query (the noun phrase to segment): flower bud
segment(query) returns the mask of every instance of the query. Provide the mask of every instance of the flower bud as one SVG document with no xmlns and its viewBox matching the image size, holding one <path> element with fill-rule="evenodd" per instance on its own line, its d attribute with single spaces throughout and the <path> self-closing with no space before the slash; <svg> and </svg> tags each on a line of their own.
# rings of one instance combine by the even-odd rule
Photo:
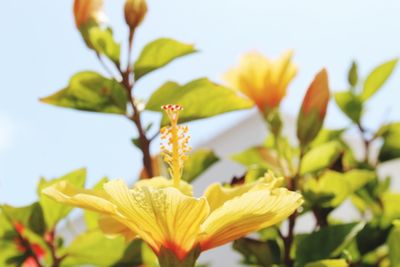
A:
<svg viewBox="0 0 400 267">
<path fill-rule="evenodd" d="M 144 19 L 145 16 L 147 12 L 147 4 L 145 0 L 126 0 L 125 7 L 124 6 L 125 17 L 126 23 L 129 25 L 130 29 L 134 29 L 139 26 Z"/>
<path fill-rule="evenodd" d="M 91 22 L 98 23 L 99 23 L 103 20 L 104 16 L 103 9 L 103 0 L 75 0 L 74 3 L 74 11 L 75 23 L 78 29 L 80 29 L 84 26 Z"/>
</svg>

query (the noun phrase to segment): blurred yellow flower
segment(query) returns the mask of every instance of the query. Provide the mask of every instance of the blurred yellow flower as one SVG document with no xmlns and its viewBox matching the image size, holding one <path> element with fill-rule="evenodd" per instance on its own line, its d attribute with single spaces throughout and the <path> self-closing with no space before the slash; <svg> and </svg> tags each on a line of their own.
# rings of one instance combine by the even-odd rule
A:
<svg viewBox="0 0 400 267">
<path fill-rule="evenodd" d="M 74 11 L 75 23 L 78 29 L 86 25 L 90 22 L 92 21 L 98 23 L 104 19 L 103 6 L 103 0 L 75 0 L 74 3 Z"/>
<path fill-rule="evenodd" d="M 145 0 L 126 0 L 124 9 L 124 13 L 126 22 L 132 30 L 133 29 L 134 29 L 141 24 L 141 23 L 144 19 L 148 9 L 147 4 Z"/>
<path fill-rule="evenodd" d="M 244 55 L 240 61 L 239 66 L 228 71 L 224 76 L 225 81 L 233 88 L 239 90 L 248 97 L 256 104 L 260 111 L 264 113 L 266 110 L 270 110 L 278 107 L 286 93 L 288 85 L 297 74 L 297 68 L 291 61 L 293 53 L 291 50 L 282 55 L 278 60 L 270 60 L 260 53 L 256 52 L 251 52 Z"/>
<path fill-rule="evenodd" d="M 179 261 L 184 261 L 189 253 L 196 250 L 201 251 L 211 249 L 237 239 L 251 233 L 280 222 L 292 214 L 302 203 L 302 198 L 300 194 L 290 191 L 285 188 L 279 187 L 280 181 L 269 174 L 255 182 L 227 189 L 219 184 L 212 184 L 201 198 L 197 198 L 193 196 L 191 185 L 181 180 L 182 170 L 182 165 L 185 159 L 185 153 L 190 149 L 187 145 L 188 137 L 185 136 L 188 128 L 177 125 L 179 112 L 182 108 L 176 105 L 168 105 L 163 107 L 172 121 L 171 126 L 162 130 L 162 137 L 167 143 L 163 148 L 163 155 L 170 168 L 171 179 L 160 177 L 138 181 L 131 190 L 122 180 L 116 180 L 105 183 L 102 190 L 84 190 L 76 188 L 65 182 L 58 183 L 43 190 L 43 193 L 59 202 L 79 207 L 97 212 L 103 215 L 99 223 L 101 229 L 108 235 L 124 235 L 128 240 L 140 236 L 153 250 L 159 256 L 163 250 L 171 251 Z"/>
</svg>

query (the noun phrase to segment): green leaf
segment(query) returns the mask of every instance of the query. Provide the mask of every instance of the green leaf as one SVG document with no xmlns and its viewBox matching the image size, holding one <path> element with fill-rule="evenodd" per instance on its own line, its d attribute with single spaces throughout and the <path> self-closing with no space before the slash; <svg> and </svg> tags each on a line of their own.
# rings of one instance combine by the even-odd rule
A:
<svg viewBox="0 0 400 267">
<path fill-rule="evenodd" d="M 384 141 L 382 146 L 380 150 L 378 158 L 382 162 L 388 161 L 400 158 L 400 123 L 392 123 L 381 128 L 378 132 L 378 136 L 382 136 Z"/>
<path fill-rule="evenodd" d="M 304 155 L 301 166 L 301 171 L 300 171 L 302 175 L 309 173 L 316 172 L 324 169 L 332 165 L 339 157 L 343 151 L 343 149 L 340 143 L 336 141 L 332 141 L 316 147 L 312 149 Z"/>
<path fill-rule="evenodd" d="M 310 145 L 311 148 L 319 146 L 331 141 L 341 141 L 340 136 L 341 138 L 342 134 L 347 130 L 345 129 L 334 129 L 336 130 L 330 129 L 322 129 L 317 136 Z"/>
<path fill-rule="evenodd" d="M 48 229 L 53 230 L 57 223 L 68 215 L 72 208 L 64 204 L 61 204 L 51 199 L 42 193 L 43 189 L 56 183 L 63 181 L 67 181 L 74 186 L 82 188 L 84 185 L 86 178 L 86 169 L 79 169 L 63 176 L 60 178 L 51 180 L 47 180 L 43 178 L 39 181 L 38 190 L 39 202 L 42 208 L 46 224 Z"/>
<path fill-rule="evenodd" d="M 111 60 L 119 65 L 120 59 L 120 51 L 121 49 L 119 44 L 114 40 L 112 31 L 110 28 L 104 29 L 97 27 L 92 27 L 89 31 L 89 36 L 90 42 L 95 51 L 100 54 L 107 56 Z"/>
<path fill-rule="evenodd" d="M 0 252 L 1 250 L 0 257 L 0 266 L 5 267 L 9 267 L 22 266 L 23 261 L 26 259 L 26 255 L 21 255 L 21 253 L 17 248 L 17 247 L 14 242 L 10 242 L 3 239 L 1 239 L 0 242 Z"/>
<path fill-rule="evenodd" d="M 146 263 L 145 267 L 153 267 L 142 260 L 143 256 L 143 251 L 142 246 L 145 246 L 144 245 L 143 241 L 139 239 L 135 239 L 127 246 L 121 259 L 119 259 L 117 263 L 113 264 L 112 267 L 125 267 L 140 266 L 144 263 Z"/>
<path fill-rule="evenodd" d="M 334 94 L 334 97 L 337 104 L 344 114 L 354 122 L 359 123 L 360 121 L 363 109 L 363 104 L 359 97 L 355 95 L 351 92 L 339 92 Z"/>
<path fill-rule="evenodd" d="M 41 206 L 36 202 L 30 205 L 22 207 L 13 207 L 9 205 L 5 205 L 1 206 L 2 212 L 3 210 L 2 222 L 0 226 L 5 229 L 14 230 L 14 226 L 9 225 L 10 221 L 14 224 L 17 223 L 22 224 L 26 228 L 39 235 L 44 235 L 46 227 Z"/>
<path fill-rule="evenodd" d="M 351 191 L 354 192 L 365 186 L 367 184 L 372 181 L 376 178 L 376 173 L 373 171 L 357 169 L 356 169 L 349 171 L 344 174 L 344 177 L 348 183 Z"/>
<path fill-rule="evenodd" d="M 330 96 L 327 71 L 323 69 L 316 75 L 313 81 L 309 87 L 305 96 L 300 110 L 297 122 L 297 136 L 300 143 L 302 147 L 306 146 L 317 136 L 319 132 L 322 127 L 325 117 Z"/>
<path fill-rule="evenodd" d="M 358 67 L 356 62 L 354 61 L 353 61 L 350 69 L 348 73 L 348 81 L 350 85 L 350 86 L 355 87 L 357 85 L 358 81 Z"/>
<path fill-rule="evenodd" d="M 306 264 L 305 267 L 347 267 L 350 265 L 343 259 L 336 259 L 332 260 L 323 260 L 310 263 Z"/>
<path fill-rule="evenodd" d="M 87 229 L 94 229 L 98 228 L 98 223 L 100 216 L 98 213 L 86 210 L 84 210 L 84 217 Z M 103 177 L 93 188 L 93 190 L 102 190 L 105 183 L 109 181 L 110 180 L 106 177 Z"/>
<path fill-rule="evenodd" d="M 219 159 L 214 153 L 212 150 L 203 149 L 199 150 L 198 150 L 191 154 L 185 164 L 183 171 L 183 179 L 189 183 L 193 181 L 194 180 L 205 171 L 214 164 L 219 161 Z"/>
<path fill-rule="evenodd" d="M 234 154 L 231 158 L 235 161 L 249 168 L 255 167 L 260 168 L 265 170 L 265 171 L 270 169 L 277 173 L 281 172 L 278 157 L 276 152 L 271 149 L 261 146 L 256 146 L 258 147 L 253 147 L 246 150 L 237 154 Z"/>
<path fill-rule="evenodd" d="M 311 206 L 316 206 L 325 208 L 332 207 L 336 207 L 340 205 L 352 192 L 350 187 L 343 174 L 337 172 L 331 171 L 326 171 L 319 179 L 311 178 L 307 179 L 303 187 L 303 194 L 306 200 L 311 203 Z"/>
<path fill-rule="evenodd" d="M 142 245 L 141 249 L 144 266 L 149 267 L 159 267 L 157 255 L 154 252 L 147 244 L 143 242 Z"/>
<path fill-rule="evenodd" d="M 335 208 L 344 202 L 352 194 L 376 178 L 376 174 L 372 171 L 360 170 L 355 169 L 345 173 L 341 173 L 333 171 L 327 171 L 318 179 L 310 178 L 305 181 L 303 188 L 304 192 L 303 192 L 305 199 L 313 205 L 310 206 L 317 206 L 325 208 L 331 207 Z"/>
<path fill-rule="evenodd" d="M 151 111 L 162 112 L 161 107 L 162 105 L 171 104 L 180 104 L 184 109 L 180 114 L 180 121 L 181 123 L 215 116 L 224 113 L 232 111 L 251 108 L 254 104 L 250 101 L 241 97 L 234 91 L 214 83 L 205 78 L 195 80 L 183 86 L 178 86 L 176 83 L 168 82 L 155 91 L 149 100 L 146 106 L 146 109 Z M 164 125 L 168 124 L 168 119 L 164 114 L 161 124 Z"/>
<path fill-rule="evenodd" d="M 396 219 L 400 219 L 400 204 L 399 206 L 400 200 L 400 193 L 397 193 L 387 192 L 382 195 L 381 199 L 383 208 L 383 214 L 381 218 L 381 224 L 382 226 L 386 226 L 391 225 L 392 221 Z"/>
<path fill-rule="evenodd" d="M 371 222 L 366 224 L 363 230 L 359 232 L 356 239 L 357 247 L 359 252 L 363 255 L 374 250 L 383 245 L 386 241 L 390 231 L 390 227 L 383 227 L 377 223 Z"/>
<path fill-rule="evenodd" d="M 42 102 L 58 106 L 75 109 L 96 112 L 126 114 L 126 106 L 128 98 L 125 89 L 115 80 L 106 78 L 95 72 L 86 71 L 74 75 L 71 79 L 67 87 L 47 97 L 41 99 Z"/>
<path fill-rule="evenodd" d="M 299 267 L 315 261 L 334 258 L 340 255 L 344 248 L 354 239 L 358 232 L 362 230 L 365 224 L 361 223 L 349 223 L 351 224 L 346 224 L 327 226 L 315 232 L 303 236 L 299 242 L 296 252 L 296 260 Z"/>
<path fill-rule="evenodd" d="M 160 38 L 146 45 L 134 65 L 134 73 L 136 81 L 148 73 L 160 68 L 166 65 L 176 59 L 192 53 L 197 52 L 193 45 L 189 44 L 185 44 L 181 42 L 171 39 L 165 38 Z"/>
<path fill-rule="evenodd" d="M 234 249 L 242 254 L 244 258 L 242 262 L 247 265 L 268 266 L 272 266 L 276 264 L 280 263 L 280 248 L 275 240 L 269 240 L 265 242 L 253 239 L 247 238 L 242 238 L 234 241 L 233 246 Z"/>
<path fill-rule="evenodd" d="M 114 239 L 108 238 L 102 233 L 98 231 L 90 231 L 80 235 L 66 248 L 61 251 L 60 255 L 66 254 L 67 256 L 63 262 L 62 266 L 78 266 L 88 264 L 107 267 L 111 266 L 122 258 L 126 247 L 124 237 L 112 238 Z"/>
<path fill-rule="evenodd" d="M 383 85 L 391 75 L 393 71 L 396 66 L 398 59 L 394 59 L 380 65 L 371 72 L 364 83 L 364 86 L 363 91 L 361 94 L 361 99 L 364 101 L 368 100 L 368 99 L 376 93 Z"/>
<path fill-rule="evenodd" d="M 400 265 L 400 226 L 395 226 L 391 232 L 388 238 L 389 253 L 390 267 L 399 267 Z"/>
</svg>

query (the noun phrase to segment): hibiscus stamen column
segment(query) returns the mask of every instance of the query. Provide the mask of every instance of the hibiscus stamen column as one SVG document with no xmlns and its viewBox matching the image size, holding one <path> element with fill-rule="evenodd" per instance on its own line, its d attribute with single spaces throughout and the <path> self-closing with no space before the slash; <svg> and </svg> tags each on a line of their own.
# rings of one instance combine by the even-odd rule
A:
<svg viewBox="0 0 400 267">
<path fill-rule="evenodd" d="M 183 171 L 184 162 L 187 158 L 187 154 L 191 149 L 188 144 L 190 138 L 187 134 L 188 130 L 188 126 L 182 126 L 178 125 L 179 113 L 184 109 L 178 105 L 165 105 L 161 107 L 166 113 L 170 121 L 170 126 L 164 127 L 161 130 L 161 138 L 163 142 L 161 144 L 161 153 L 165 161 L 169 166 L 168 170 L 171 177 L 174 185 L 177 189 L 179 186 Z"/>
</svg>

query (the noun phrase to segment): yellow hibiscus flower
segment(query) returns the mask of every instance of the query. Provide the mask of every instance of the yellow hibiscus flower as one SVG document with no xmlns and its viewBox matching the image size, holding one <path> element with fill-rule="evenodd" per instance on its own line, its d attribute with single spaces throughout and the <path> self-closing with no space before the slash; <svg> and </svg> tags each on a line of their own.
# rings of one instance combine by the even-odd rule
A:
<svg viewBox="0 0 400 267">
<path fill-rule="evenodd" d="M 187 145 L 188 139 L 185 135 L 187 127 L 177 125 L 179 112 L 182 108 L 175 105 L 169 105 L 164 107 L 171 120 L 171 126 L 162 130 L 162 137 L 168 142 L 163 147 L 163 155 L 170 168 L 171 179 L 160 177 L 140 181 L 131 189 L 121 180 L 114 180 L 104 184 L 103 189 L 98 191 L 81 189 L 76 188 L 65 182 L 56 184 L 44 189 L 43 193 L 59 202 L 94 211 L 104 215 L 98 224 L 107 235 L 121 234 L 130 239 L 141 237 L 153 250 L 158 255 L 161 266 L 177 266 L 163 263 L 163 258 L 166 253 L 175 257 L 177 261 L 194 262 L 200 252 L 217 247 L 256 231 L 270 226 L 280 222 L 292 214 L 302 203 L 302 198 L 300 194 L 288 190 L 279 186 L 279 180 L 268 174 L 263 178 L 255 182 L 231 188 L 226 188 L 219 184 L 210 185 L 204 195 L 199 198 L 193 196 L 191 185 L 181 180 L 183 162 L 186 157 L 185 153 L 190 149 Z"/>
</svg>

